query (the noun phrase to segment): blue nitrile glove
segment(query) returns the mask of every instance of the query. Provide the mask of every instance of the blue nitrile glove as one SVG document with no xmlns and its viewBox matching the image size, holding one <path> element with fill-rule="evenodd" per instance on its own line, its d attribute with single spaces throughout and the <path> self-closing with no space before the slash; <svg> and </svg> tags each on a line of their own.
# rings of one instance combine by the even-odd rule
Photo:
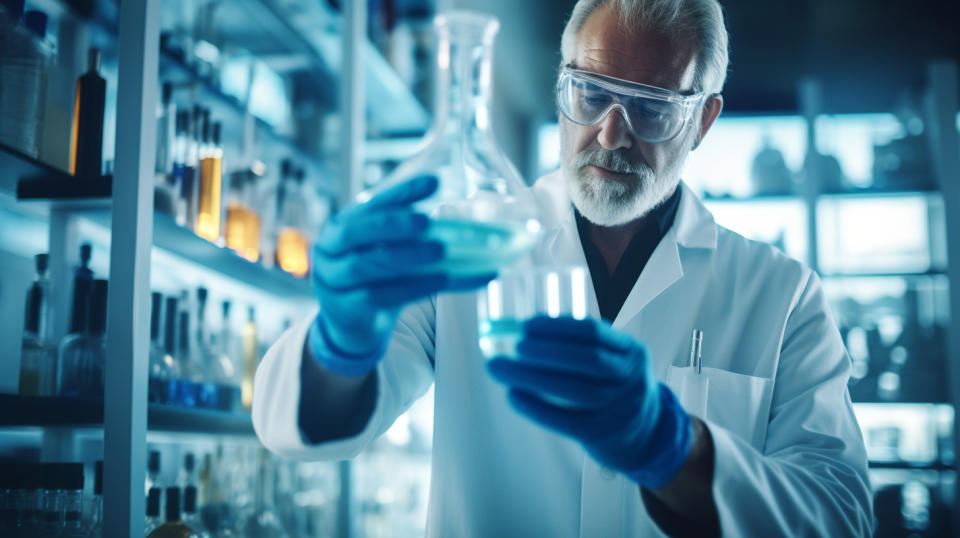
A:
<svg viewBox="0 0 960 538">
<path fill-rule="evenodd" d="M 669 482 L 685 463 L 691 450 L 692 439 L 691 420 L 669 389 L 653 376 L 644 347 L 631 336 L 613 329 L 603 321 L 537 317 L 525 322 L 523 339 L 518 343 L 516 359 L 496 358 L 488 362 L 489 374 L 509 387 L 509 401 L 516 410 L 544 426 L 576 439 L 599 464 L 620 472 L 646 488 L 656 489 Z"/>
<path fill-rule="evenodd" d="M 313 279 L 321 309 L 308 334 L 308 345 L 313 356 L 328 370 L 344 375 L 361 376 L 370 372 L 384 353 L 393 328 L 403 306 L 438 292 L 470 289 L 482 286 L 494 277 L 458 279 L 439 272 L 429 272 L 427 266 L 444 260 L 443 244 L 426 238 L 430 222 L 427 216 L 414 210 L 411 205 L 430 196 L 439 188 L 436 177 L 426 176 L 416 178 L 380 193 L 368 201 L 353 206 L 332 218 L 322 230 L 313 250 L 314 260 Z"/>
</svg>

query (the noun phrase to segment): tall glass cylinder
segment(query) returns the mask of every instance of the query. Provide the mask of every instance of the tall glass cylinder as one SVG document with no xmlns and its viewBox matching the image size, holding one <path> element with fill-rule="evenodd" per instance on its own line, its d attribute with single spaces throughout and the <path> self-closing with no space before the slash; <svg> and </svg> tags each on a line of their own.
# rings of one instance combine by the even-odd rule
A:
<svg viewBox="0 0 960 538">
<path fill-rule="evenodd" d="M 381 184 L 361 195 L 360 200 L 367 200 L 383 190 L 420 175 L 435 175 L 440 181 L 439 191 L 417 206 L 432 216 L 429 235 L 446 246 L 446 260 L 425 270 L 464 276 L 488 273 L 518 260 L 533 247 L 540 229 L 532 197 L 516 169 L 504 154 L 494 138 L 491 122 L 493 44 L 500 24 L 494 17 L 475 12 L 456 10 L 439 15 L 434 19 L 439 41 L 437 61 L 437 94 L 435 120 L 419 152 L 401 165 Z"/>
</svg>

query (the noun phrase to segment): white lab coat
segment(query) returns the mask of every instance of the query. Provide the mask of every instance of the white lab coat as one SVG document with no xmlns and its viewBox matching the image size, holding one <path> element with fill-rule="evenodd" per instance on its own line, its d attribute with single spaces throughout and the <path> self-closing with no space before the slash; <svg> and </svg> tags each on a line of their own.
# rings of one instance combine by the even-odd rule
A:
<svg viewBox="0 0 960 538">
<path fill-rule="evenodd" d="M 873 522 L 865 449 L 848 392 L 849 360 L 815 273 L 767 245 L 749 240 L 716 225 L 710 213 L 684 184 L 675 223 L 657 247 L 612 325 L 646 344 L 655 374 L 675 391 L 688 412 L 705 420 L 715 447 L 713 494 L 724 536 L 869 536 Z M 513 411 L 505 400 L 505 388 L 490 379 L 477 344 L 475 293 L 438 296 L 409 307 L 402 314 L 384 359 L 379 363 L 377 403 L 367 427 L 356 437 L 317 445 L 306 445 L 297 427 L 301 350 L 311 319 L 304 320 L 281 337 L 265 355 L 256 375 L 253 420 L 259 438 L 271 451 L 293 458 L 323 460 L 352 458 L 367 446 L 435 382 L 435 408 L 428 537 L 575 537 L 664 536 L 647 513 L 637 484 L 596 464 L 574 441 L 541 428 Z M 543 263 L 586 264 L 571 206 L 559 171 L 541 178 L 533 188 L 547 235 L 537 253 Z M 694 328 L 703 331 L 702 375 L 688 368 L 690 337 Z M 601 317 L 591 285 L 589 314 Z"/>
</svg>

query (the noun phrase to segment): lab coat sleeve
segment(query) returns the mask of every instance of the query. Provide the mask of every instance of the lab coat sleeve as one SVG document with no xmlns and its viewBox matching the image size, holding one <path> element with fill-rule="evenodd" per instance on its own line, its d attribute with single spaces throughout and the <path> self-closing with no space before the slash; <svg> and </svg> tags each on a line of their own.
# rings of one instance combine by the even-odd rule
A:
<svg viewBox="0 0 960 538">
<path fill-rule="evenodd" d="M 867 459 L 862 435 L 855 417 L 847 386 L 850 362 L 816 276 L 811 272 L 788 318 L 782 342 L 764 448 L 762 453 L 738 437 L 718 426 L 708 423 L 715 450 L 715 465 L 712 489 L 723 536 L 872 536 L 872 497 L 867 474 Z"/>
<path fill-rule="evenodd" d="M 309 443 L 302 434 L 298 424 L 299 405 L 301 390 L 300 371 L 304 343 L 315 313 L 290 329 L 268 350 L 256 372 L 252 415 L 255 432 L 266 448 L 284 457 L 305 460 L 341 460 L 353 458 L 388 429 L 399 415 L 406 411 L 414 402 L 428 390 L 433 378 L 435 300 L 431 298 L 409 306 L 401 314 L 384 357 L 377 366 L 376 373 L 378 377 L 375 407 L 365 428 L 353 437 L 316 444 Z"/>
</svg>

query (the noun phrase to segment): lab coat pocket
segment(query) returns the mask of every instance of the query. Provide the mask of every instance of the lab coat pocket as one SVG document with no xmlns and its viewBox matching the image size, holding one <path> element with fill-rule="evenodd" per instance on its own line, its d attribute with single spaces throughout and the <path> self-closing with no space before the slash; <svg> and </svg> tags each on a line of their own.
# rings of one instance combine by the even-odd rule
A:
<svg viewBox="0 0 960 538">
<path fill-rule="evenodd" d="M 667 385 L 673 390 L 688 413 L 711 422 L 737 435 L 761 451 L 765 437 L 773 386 L 771 379 L 734 373 L 729 371 L 705 367 L 698 374 L 694 368 L 670 366 L 667 377 Z"/>
</svg>

